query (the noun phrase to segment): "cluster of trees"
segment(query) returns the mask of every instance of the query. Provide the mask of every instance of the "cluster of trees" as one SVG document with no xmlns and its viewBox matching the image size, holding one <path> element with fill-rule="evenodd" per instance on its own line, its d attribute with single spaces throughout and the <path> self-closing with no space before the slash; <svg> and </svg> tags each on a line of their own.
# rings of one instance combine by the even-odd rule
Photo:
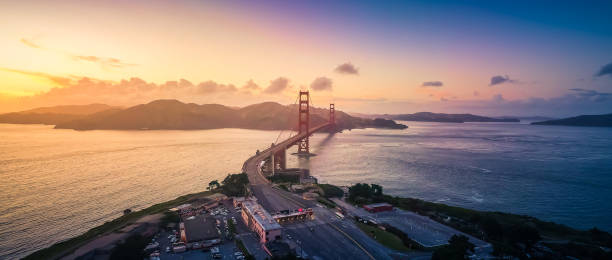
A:
<svg viewBox="0 0 612 260">
<path fill-rule="evenodd" d="M 138 234 L 128 237 L 124 242 L 117 245 L 112 251 L 110 257 L 111 260 L 136 259 L 145 259 L 147 256 L 145 252 L 143 251 L 149 242 L 151 238 L 144 237 Z"/>
<path fill-rule="evenodd" d="M 468 252 L 474 252 L 474 244 L 472 244 L 466 236 L 462 235 L 453 235 L 449 241 L 449 244 L 443 246 L 439 248 L 434 252 L 432 256 L 432 260 L 462 260 L 469 259 Z"/>
<path fill-rule="evenodd" d="M 329 184 L 318 184 L 318 186 L 321 190 L 323 194 L 322 194 L 325 198 L 340 197 L 344 196 L 344 193 L 342 189 L 336 186 Z"/>
<path fill-rule="evenodd" d="M 218 180 L 214 180 L 209 183 L 207 190 L 215 191 L 219 191 L 224 194 L 228 196 L 236 196 L 238 197 L 246 195 L 246 188 L 249 182 L 248 177 L 246 173 L 240 173 L 238 174 L 228 174 L 224 180 L 220 184 Z"/>
<path fill-rule="evenodd" d="M 269 180 L 274 183 L 298 183 L 301 181 L 299 180 L 300 176 L 298 175 L 290 175 L 278 174 L 276 175 L 275 175 L 268 177 Z"/>
<path fill-rule="evenodd" d="M 357 183 L 349 188 L 348 200 L 357 204 L 365 204 L 373 202 L 377 202 L 384 201 L 383 188 L 382 186 L 375 184 Z"/>
</svg>

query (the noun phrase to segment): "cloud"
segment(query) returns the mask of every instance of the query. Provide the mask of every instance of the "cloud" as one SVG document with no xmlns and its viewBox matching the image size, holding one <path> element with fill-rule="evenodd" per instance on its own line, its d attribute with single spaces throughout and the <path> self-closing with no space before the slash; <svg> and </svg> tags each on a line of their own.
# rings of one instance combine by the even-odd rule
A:
<svg viewBox="0 0 612 260">
<path fill-rule="evenodd" d="M 589 100 L 598 102 L 612 100 L 612 93 L 603 92 L 599 92 L 595 90 L 592 90 L 580 88 L 573 88 L 569 90 L 574 92 L 573 95 L 574 95 L 581 98 L 589 99 Z"/>
<path fill-rule="evenodd" d="M 497 94 L 493 96 L 492 99 L 495 102 L 504 102 L 505 100 L 502 94 Z"/>
<path fill-rule="evenodd" d="M 133 64 L 127 63 L 115 58 L 107 58 L 95 56 L 88 56 L 78 55 L 66 54 L 69 55 L 73 59 L 79 61 L 85 61 L 94 63 L 98 63 L 100 65 L 104 68 L 122 68 L 130 66 L 135 66 L 138 64 Z"/>
<path fill-rule="evenodd" d="M 279 93 L 283 91 L 289 87 L 289 82 L 288 78 L 280 77 L 270 82 L 270 85 L 262 92 L 269 94 L 274 94 Z"/>
<path fill-rule="evenodd" d="M 259 90 L 260 88 L 260 86 L 256 84 L 253 80 L 248 80 L 250 81 L 246 82 L 244 86 L 242 86 L 242 89 L 247 90 Z"/>
<path fill-rule="evenodd" d="M 448 102 L 449 100 L 449 99 L 442 97 L 440 97 L 440 101 L 444 102 Z"/>
<path fill-rule="evenodd" d="M 99 65 L 104 69 L 118 68 L 122 68 L 132 66 L 137 66 L 137 64 L 128 63 L 116 58 L 103 57 L 90 55 L 80 55 L 60 50 L 54 50 L 46 48 L 30 39 L 22 38 L 21 37 L 20 42 L 29 47 L 37 49 L 41 49 L 53 52 L 61 53 L 67 56 L 76 61 L 82 61 L 95 63 Z"/>
<path fill-rule="evenodd" d="M 337 101 L 356 102 L 384 102 L 389 100 L 385 98 L 358 98 L 340 97 L 336 97 L 335 100 Z"/>
<path fill-rule="evenodd" d="M 101 103 L 120 106 L 131 106 L 137 104 L 147 103 L 153 100 L 162 99 L 176 99 L 184 102 L 203 103 L 219 103 L 234 106 L 248 105 L 256 102 L 271 101 L 281 102 L 286 101 L 284 96 L 269 96 L 253 95 L 248 91 L 242 91 L 232 84 L 225 84 L 209 80 L 197 84 L 185 79 L 160 83 L 148 82 L 142 79 L 134 77 L 117 81 L 109 81 L 86 77 L 70 76 L 65 77 L 38 72 L 34 72 L 15 69 L 0 68 L 1 71 L 17 73 L 46 79 L 53 83 L 49 90 L 30 96 L 9 96 L 0 101 L 0 112 L 9 112 L 23 110 L 34 107 L 64 105 L 81 105 L 95 103 Z M 281 80 L 276 79 L 276 85 L 282 85 Z"/>
<path fill-rule="evenodd" d="M 489 86 L 492 86 L 505 83 L 517 83 L 518 81 L 510 79 L 506 74 L 506 76 L 496 75 L 498 76 L 494 76 L 490 79 L 490 83 Z"/>
<path fill-rule="evenodd" d="M 39 45 L 35 43 L 31 40 L 24 38 L 22 38 L 21 37 L 20 42 L 27 46 L 33 48 L 42 49 L 44 48 Z"/>
<path fill-rule="evenodd" d="M 359 74 L 359 69 L 355 67 L 352 63 L 348 62 L 337 66 L 334 70 L 338 73 L 345 74 L 351 74 L 355 75 Z"/>
<path fill-rule="evenodd" d="M 609 64 L 602 66 L 602 68 L 594 75 L 597 77 L 599 77 L 607 75 L 612 77 L 612 63 L 609 63 Z"/>
<path fill-rule="evenodd" d="M 473 94 L 473 96 L 478 96 L 481 94 L 477 91 L 474 91 Z"/>
<path fill-rule="evenodd" d="M 421 86 L 424 87 L 441 87 L 443 86 L 443 82 L 439 81 L 425 81 L 427 82 L 423 82 Z"/>
<path fill-rule="evenodd" d="M 311 83 L 310 88 L 315 91 L 324 91 L 328 90 L 331 91 L 332 89 L 332 84 L 333 84 L 332 80 L 326 77 L 318 77 Z"/>
<path fill-rule="evenodd" d="M 210 81 L 203 82 L 197 85 L 197 87 L 196 92 L 202 94 L 206 94 L 222 92 L 233 92 L 237 91 L 237 89 L 234 85 L 230 84 L 226 85 L 225 84 L 221 84 L 208 80 Z"/>
<path fill-rule="evenodd" d="M 44 73 L 40 72 L 36 72 L 21 70 L 16 69 L 4 68 L 0 67 L 0 70 L 16 73 L 43 78 L 44 78 L 56 84 L 61 85 L 66 85 L 72 81 L 72 79 L 68 77 L 57 76 Z"/>
</svg>

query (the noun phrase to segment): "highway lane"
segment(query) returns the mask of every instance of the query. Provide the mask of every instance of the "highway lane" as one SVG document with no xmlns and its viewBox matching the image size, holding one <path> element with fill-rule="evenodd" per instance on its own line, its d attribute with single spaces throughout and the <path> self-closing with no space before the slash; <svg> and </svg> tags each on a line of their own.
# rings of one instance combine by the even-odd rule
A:
<svg viewBox="0 0 612 260">
<path fill-rule="evenodd" d="M 311 256 L 310 258 L 320 259 L 390 259 L 389 254 L 393 252 L 362 233 L 350 220 L 338 220 L 333 212 L 325 208 L 316 206 L 315 202 L 305 200 L 295 194 L 274 188 L 266 178 L 260 172 L 260 162 L 277 152 L 286 149 L 307 135 L 303 134 L 294 136 L 251 157 L 243 164 L 243 171 L 248 175 L 251 191 L 261 205 L 268 211 L 273 213 L 281 210 L 303 208 L 314 208 L 315 220 L 310 221 L 290 223 L 283 223 L 285 240 L 287 235 L 292 236 L 294 245 L 302 252 Z M 329 124 L 324 124 L 310 129 L 310 133 L 316 132 Z M 342 224 L 334 223 L 335 222 L 342 222 Z"/>
</svg>

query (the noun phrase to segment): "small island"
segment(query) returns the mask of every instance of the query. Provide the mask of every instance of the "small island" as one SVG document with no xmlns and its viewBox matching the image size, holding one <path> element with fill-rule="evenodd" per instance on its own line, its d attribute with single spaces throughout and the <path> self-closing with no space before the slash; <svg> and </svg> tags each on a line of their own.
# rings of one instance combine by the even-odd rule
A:
<svg viewBox="0 0 612 260">
<path fill-rule="evenodd" d="M 433 122 L 457 123 L 472 122 L 520 122 L 520 120 L 516 118 L 510 118 L 506 117 L 502 118 L 495 118 L 476 115 L 470 114 L 449 114 L 443 113 L 421 112 L 412 114 L 408 114 L 388 115 L 387 118 L 395 120 L 408 121 Z"/>
<path fill-rule="evenodd" d="M 573 117 L 555 120 L 550 120 L 538 122 L 530 123 L 533 125 L 554 125 L 573 126 L 577 126 L 600 127 L 612 127 L 612 114 L 605 114 L 601 115 L 584 115 Z"/>
</svg>

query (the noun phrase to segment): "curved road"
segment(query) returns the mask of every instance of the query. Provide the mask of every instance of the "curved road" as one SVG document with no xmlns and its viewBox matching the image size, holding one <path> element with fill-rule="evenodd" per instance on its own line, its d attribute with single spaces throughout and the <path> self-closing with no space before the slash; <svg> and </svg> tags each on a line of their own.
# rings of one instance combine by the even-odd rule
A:
<svg viewBox="0 0 612 260">
<path fill-rule="evenodd" d="M 262 174 L 259 167 L 260 163 L 273 154 L 289 147 L 306 137 L 306 132 L 290 138 L 263 151 L 247 160 L 243 165 L 243 172 L 247 173 L 249 179 L 251 191 L 261 205 L 272 214 L 281 210 L 292 210 L 300 208 L 313 208 L 315 215 L 315 220 L 302 222 L 283 224 L 284 229 L 283 234 L 292 236 L 286 238 L 292 244 L 298 248 L 297 252 L 309 258 L 320 259 L 393 259 L 388 255 L 395 254 L 395 252 L 381 245 L 359 230 L 351 220 L 339 220 L 333 212 L 312 201 L 305 200 L 295 194 L 275 188 Z M 310 129 L 309 133 L 314 133 L 330 125 L 326 123 Z"/>
</svg>

